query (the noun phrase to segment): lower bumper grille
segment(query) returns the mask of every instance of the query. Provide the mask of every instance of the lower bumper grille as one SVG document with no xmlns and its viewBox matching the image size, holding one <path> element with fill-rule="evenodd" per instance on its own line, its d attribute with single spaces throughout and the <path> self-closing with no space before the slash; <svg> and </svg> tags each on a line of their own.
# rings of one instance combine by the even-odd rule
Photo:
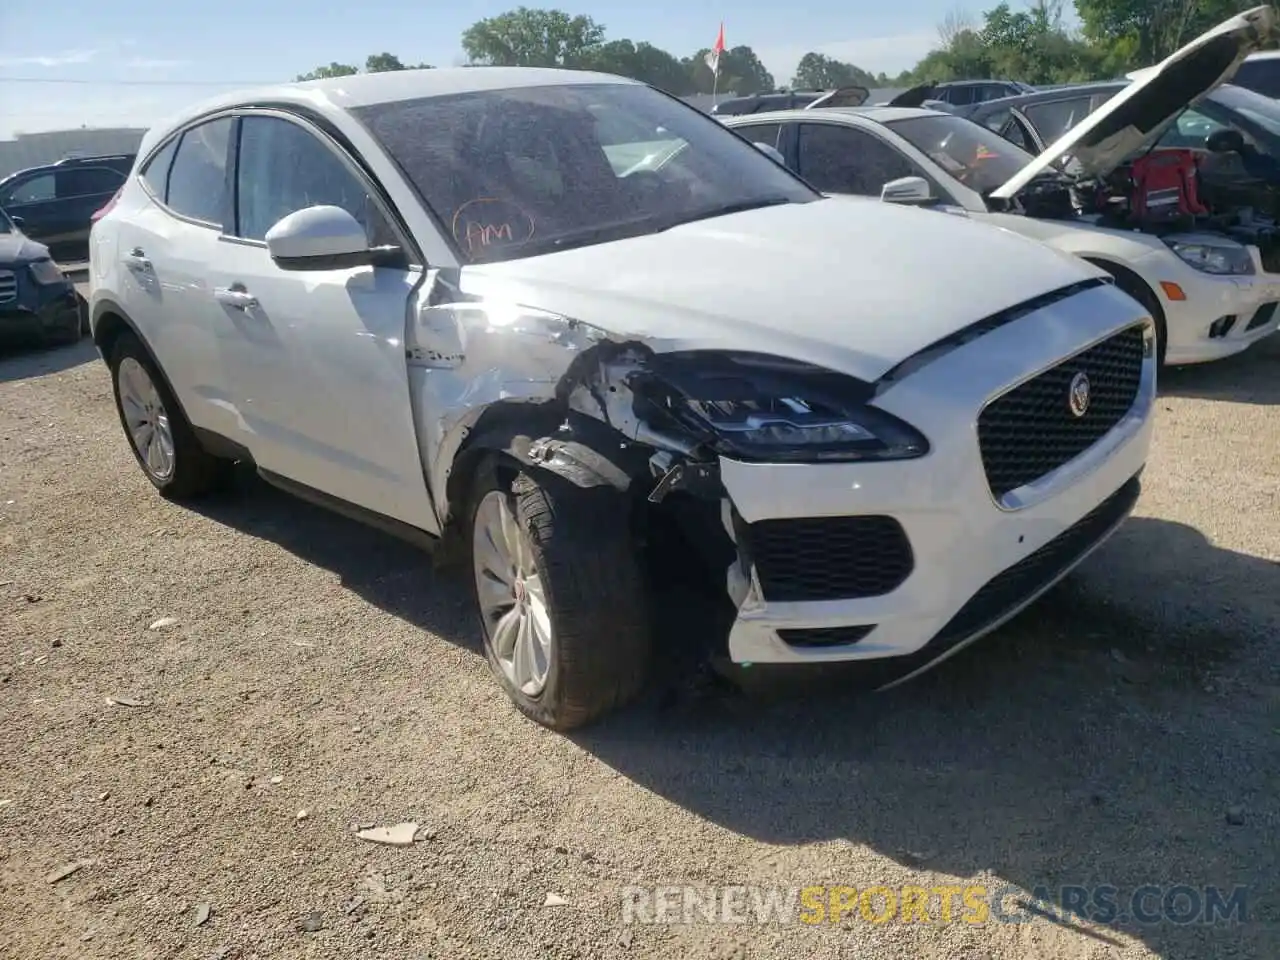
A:
<svg viewBox="0 0 1280 960">
<path fill-rule="evenodd" d="M 1035 599 L 1072 568 L 1119 524 L 1133 509 L 1141 491 L 1140 474 L 1135 476 L 1078 522 L 1042 547 L 992 578 L 960 609 L 924 647 L 910 655 L 862 662 L 860 666 L 867 680 L 879 686 L 894 682 L 926 666 L 972 638 L 994 628 Z"/>
<path fill-rule="evenodd" d="M 1137 325 L 1115 335 L 1023 383 L 986 405 L 978 419 L 978 440 L 989 487 L 996 499 L 1057 469 L 1084 452 L 1108 433 L 1132 409 L 1140 386 L 1145 349 L 1143 328 Z"/>
<path fill-rule="evenodd" d="M 776 602 L 798 602 L 864 598 L 885 595 L 900 586 L 913 571 L 914 557 L 907 535 L 897 520 L 886 515 L 763 520 L 746 526 L 744 545 L 754 564 L 765 600 Z"/>
<path fill-rule="evenodd" d="M 863 639 L 874 630 L 875 624 L 825 628 L 804 628 L 780 629 L 778 633 L 783 642 L 795 647 L 814 648 L 851 645 Z"/>
<path fill-rule="evenodd" d="M 1253 315 L 1246 327 L 1246 331 L 1255 329 L 1269 323 L 1273 318 L 1280 303 L 1273 302 L 1262 305 Z"/>
</svg>

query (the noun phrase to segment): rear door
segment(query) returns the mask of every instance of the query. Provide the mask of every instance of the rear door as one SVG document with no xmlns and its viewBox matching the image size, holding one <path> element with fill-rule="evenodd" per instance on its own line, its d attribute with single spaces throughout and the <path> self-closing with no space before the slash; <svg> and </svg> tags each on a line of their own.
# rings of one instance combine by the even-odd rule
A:
<svg viewBox="0 0 1280 960">
<path fill-rule="evenodd" d="M 144 336 L 172 384 L 192 424 L 229 436 L 236 426 L 225 374 L 220 362 L 219 342 L 226 333 L 226 323 L 212 301 L 211 265 L 220 253 L 220 236 L 231 215 L 227 157 L 235 118 L 225 115 L 193 125 L 170 140 L 142 167 L 142 185 L 150 201 L 129 217 L 120 218 L 114 254 L 120 258 L 124 306 Z"/>
<path fill-rule="evenodd" d="M 365 226 L 370 246 L 397 245 L 407 252 L 415 249 L 361 170 L 337 143 L 305 120 L 285 113 L 254 111 L 241 117 L 235 170 L 236 220 L 207 269 L 210 289 L 204 291 L 225 334 L 221 341 L 222 365 L 227 369 L 240 432 L 236 439 L 250 449 L 258 466 L 334 497 L 422 529 L 434 530 L 436 522 L 424 479 L 410 397 L 405 342 L 410 298 L 423 277 L 421 258 L 409 252 L 404 268 L 380 267 L 286 271 L 276 265 L 265 246 L 265 234 L 283 216 L 314 205 L 334 205 L 346 210 Z"/>
</svg>

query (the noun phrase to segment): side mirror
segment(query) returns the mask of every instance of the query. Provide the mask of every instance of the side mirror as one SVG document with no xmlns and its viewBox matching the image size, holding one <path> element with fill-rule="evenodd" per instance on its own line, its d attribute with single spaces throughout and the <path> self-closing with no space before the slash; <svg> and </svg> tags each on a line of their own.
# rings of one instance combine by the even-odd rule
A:
<svg viewBox="0 0 1280 960">
<path fill-rule="evenodd" d="M 888 203 L 921 204 L 933 202 L 934 200 L 929 183 L 922 177 L 910 176 L 891 181 L 883 186 L 881 194 L 881 200 Z"/>
<path fill-rule="evenodd" d="M 24 218 L 16 216 L 10 216 L 10 220 L 16 227 L 21 228 L 24 226 L 25 222 Z"/>
<path fill-rule="evenodd" d="M 318 205 L 299 210 L 282 218 L 268 230 L 265 239 L 271 257 L 280 268 L 286 270 L 330 270 L 372 265 L 397 248 L 370 248 L 364 227 L 347 211 L 332 205 Z"/>
<path fill-rule="evenodd" d="M 785 166 L 785 158 L 773 145 L 763 142 L 752 142 L 756 148 L 779 164 Z"/>
</svg>

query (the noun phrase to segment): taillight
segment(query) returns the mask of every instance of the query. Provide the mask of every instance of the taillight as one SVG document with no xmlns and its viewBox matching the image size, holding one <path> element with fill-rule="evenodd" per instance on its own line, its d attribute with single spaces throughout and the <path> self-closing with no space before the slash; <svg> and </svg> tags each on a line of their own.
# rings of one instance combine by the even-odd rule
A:
<svg viewBox="0 0 1280 960">
<path fill-rule="evenodd" d="M 108 213 L 116 204 L 124 188 L 123 186 L 116 191 L 105 205 L 91 215 L 91 223 L 96 222 Z"/>
</svg>

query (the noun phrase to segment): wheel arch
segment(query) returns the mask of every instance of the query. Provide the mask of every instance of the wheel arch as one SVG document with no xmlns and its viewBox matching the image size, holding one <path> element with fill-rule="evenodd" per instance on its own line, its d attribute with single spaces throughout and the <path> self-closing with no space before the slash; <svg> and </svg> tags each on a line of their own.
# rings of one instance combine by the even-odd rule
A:
<svg viewBox="0 0 1280 960">
<path fill-rule="evenodd" d="M 170 394 L 178 405 L 183 416 L 190 422 L 180 394 L 176 391 L 163 366 L 159 361 L 150 345 L 128 313 L 115 301 L 103 298 L 93 305 L 91 326 L 93 341 L 104 362 L 109 365 L 115 346 L 123 335 L 131 334 L 140 343 L 162 378 Z"/>
<path fill-rule="evenodd" d="M 1119 288 L 1136 299 L 1151 311 L 1156 328 L 1159 355 L 1162 363 L 1168 337 L 1166 315 L 1158 293 L 1153 286 L 1134 270 L 1108 258 L 1092 255 L 1082 255 L 1082 259 L 1106 271 L 1113 276 Z"/>
</svg>

